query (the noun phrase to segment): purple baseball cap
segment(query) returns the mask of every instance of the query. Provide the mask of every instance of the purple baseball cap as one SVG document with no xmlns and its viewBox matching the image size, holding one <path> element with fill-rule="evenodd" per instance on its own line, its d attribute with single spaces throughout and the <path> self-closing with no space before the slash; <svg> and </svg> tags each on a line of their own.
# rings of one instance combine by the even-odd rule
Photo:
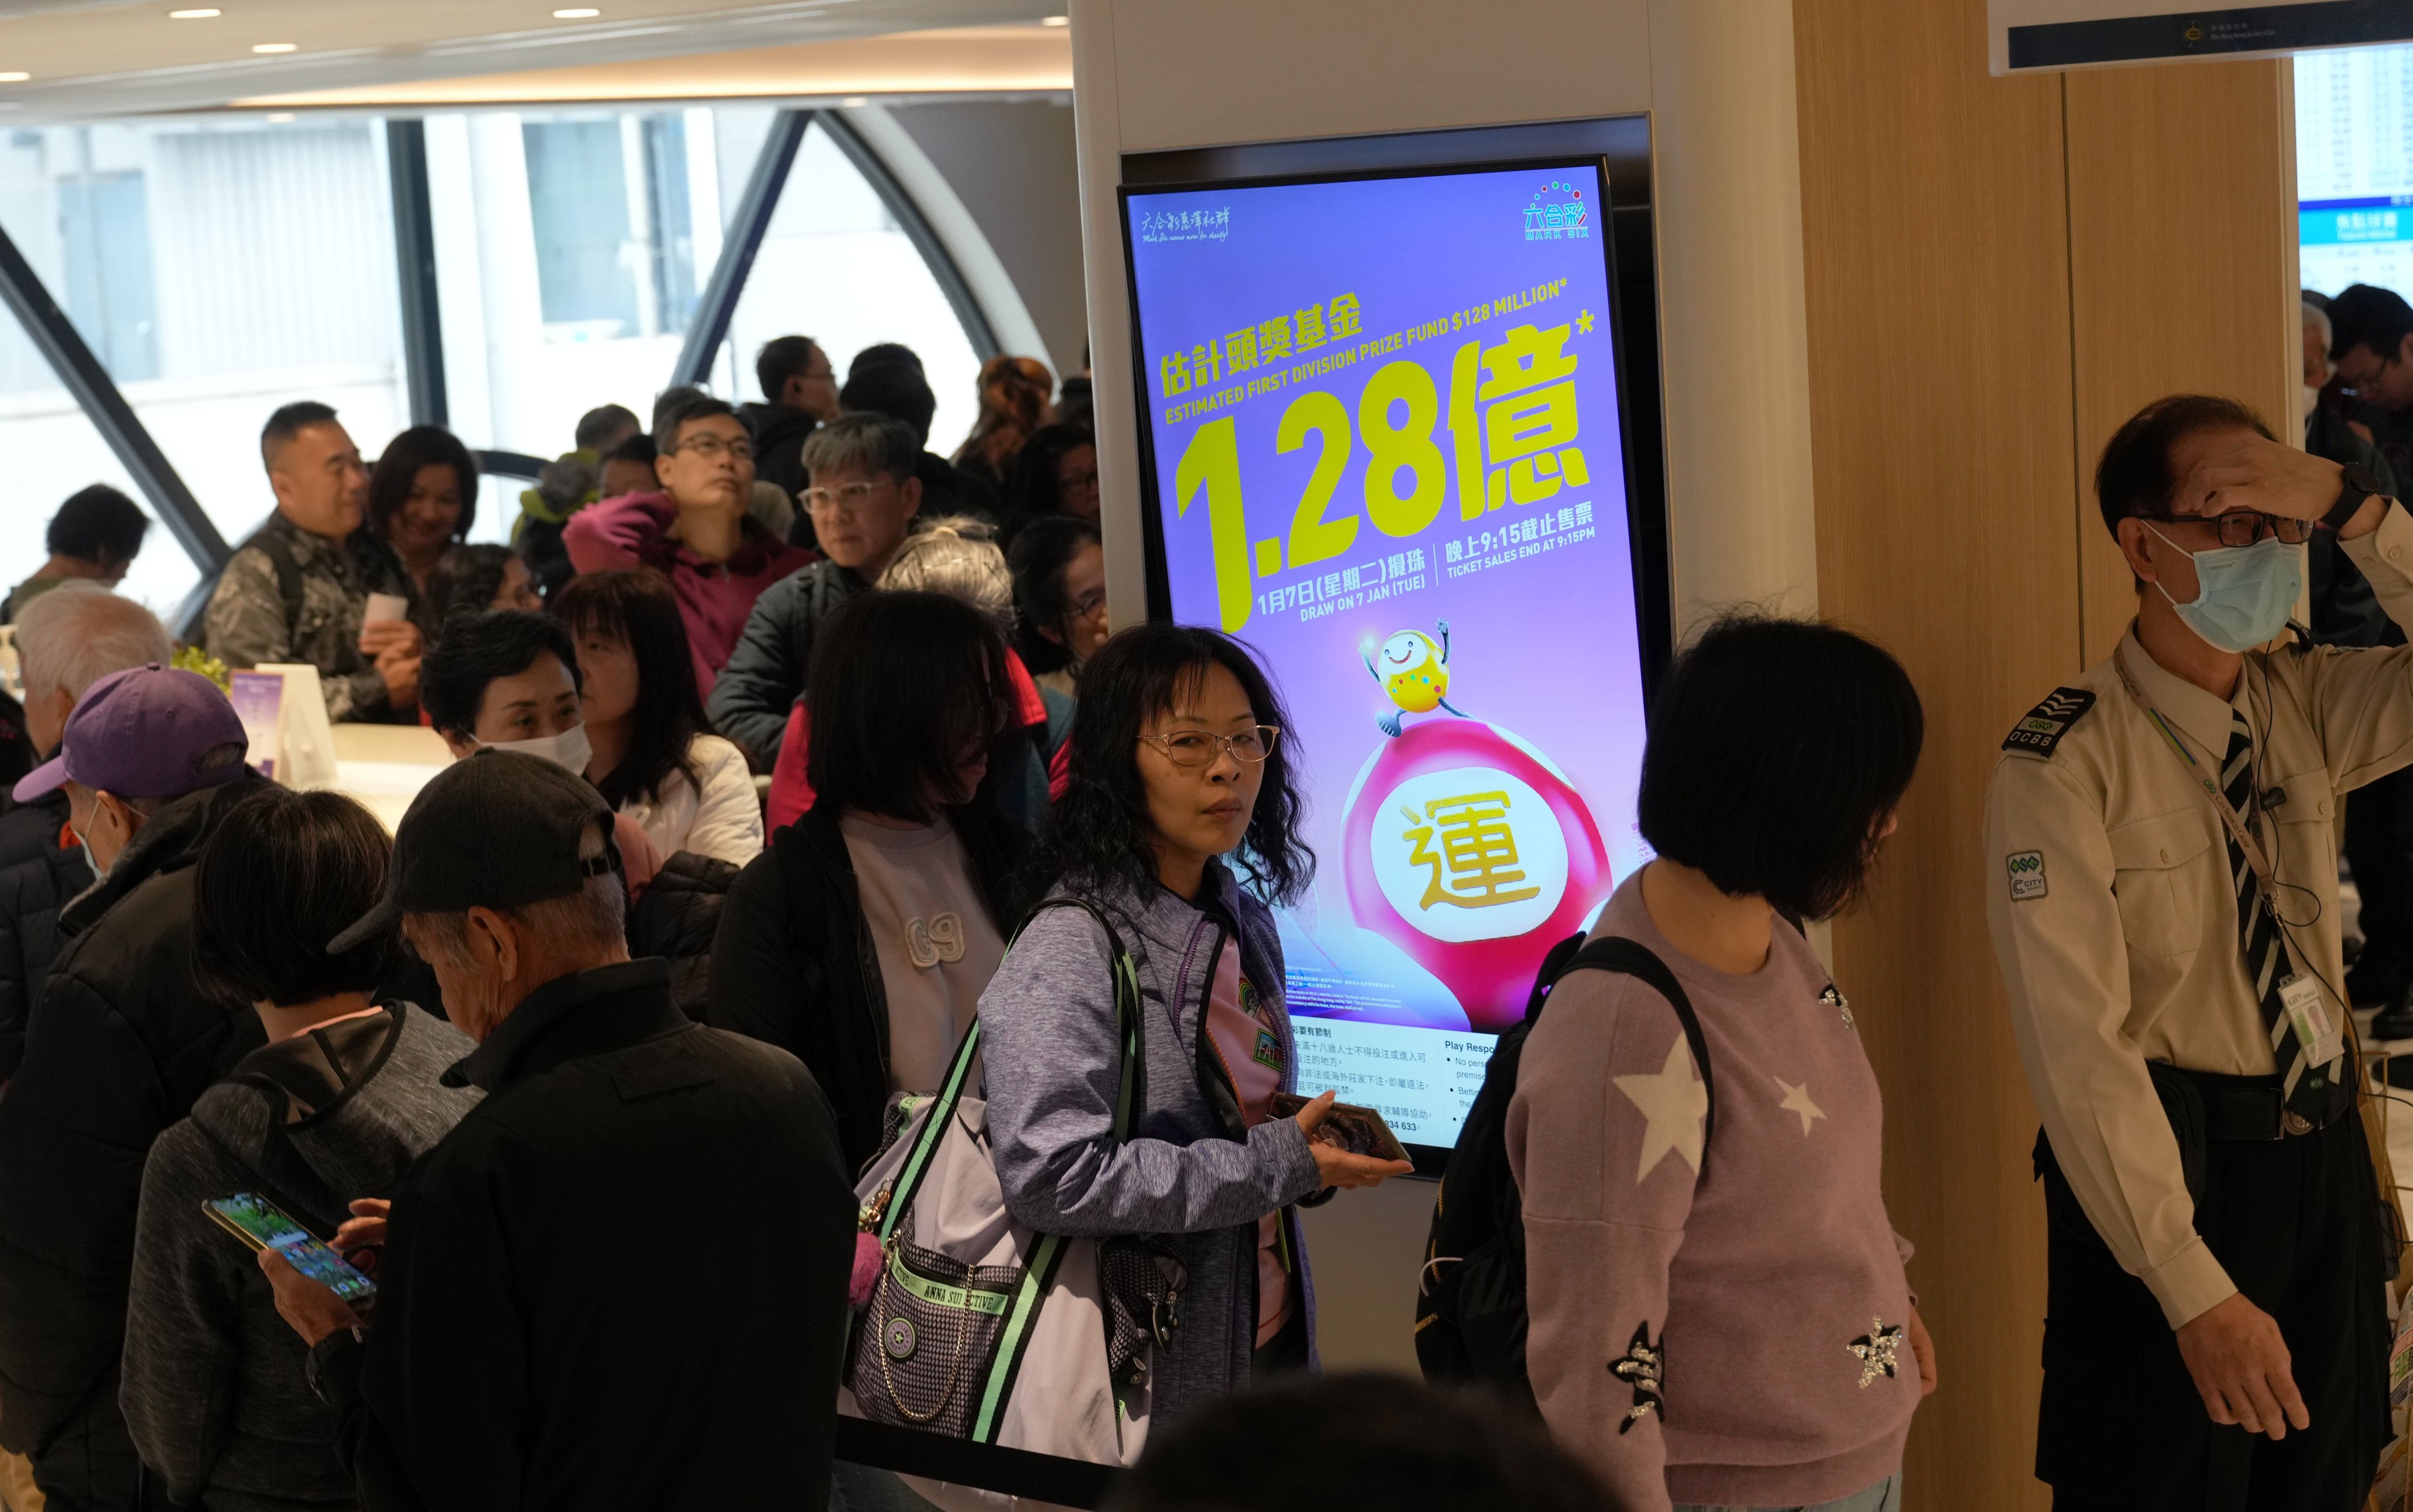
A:
<svg viewBox="0 0 2413 1512">
<path fill-rule="evenodd" d="M 53 792 L 69 780 L 128 799 L 168 799 L 231 781 L 244 771 L 248 739 L 228 697 L 207 677 L 154 664 L 112 673 L 91 685 L 66 722 L 60 754 L 19 780 L 12 792 L 18 802 L 27 802 Z"/>
</svg>

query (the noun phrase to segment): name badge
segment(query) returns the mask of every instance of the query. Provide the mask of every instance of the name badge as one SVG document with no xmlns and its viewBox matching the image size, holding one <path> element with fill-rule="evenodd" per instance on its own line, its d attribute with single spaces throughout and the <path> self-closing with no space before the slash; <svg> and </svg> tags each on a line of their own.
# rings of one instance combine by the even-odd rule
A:
<svg viewBox="0 0 2413 1512">
<path fill-rule="evenodd" d="M 2325 1066 L 2343 1053 L 2343 1032 L 2332 1022 L 2323 1001 L 2317 978 L 2292 974 L 2279 984 L 2283 1010 L 2306 1056 L 2307 1064 L 2314 1067 Z"/>
</svg>

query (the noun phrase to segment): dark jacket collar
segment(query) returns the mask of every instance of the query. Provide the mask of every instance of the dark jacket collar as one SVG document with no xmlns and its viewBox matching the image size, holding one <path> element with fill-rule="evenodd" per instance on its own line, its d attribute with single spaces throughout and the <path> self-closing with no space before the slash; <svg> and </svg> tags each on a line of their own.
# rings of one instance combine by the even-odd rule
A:
<svg viewBox="0 0 2413 1512">
<path fill-rule="evenodd" d="M 571 1060 L 606 1053 L 693 1026 L 671 1001 L 669 962 L 658 957 L 646 957 L 572 973 L 542 986 L 522 1001 L 476 1051 L 452 1065 L 440 1078 L 447 1087 L 475 1086 L 492 1095 Z"/>
<path fill-rule="evenodd" d="M 266 780 L 247 769 L 232 780 L 171 800 L 152 816 L 121 852 L 107 877 L 68 902 L 61 911 L 59 922 L 63 934 L 72 936 L 91 926 L 119 899 L 152 878 L 191 865 L 226 811 L 265 784 Z"/>
</svg>

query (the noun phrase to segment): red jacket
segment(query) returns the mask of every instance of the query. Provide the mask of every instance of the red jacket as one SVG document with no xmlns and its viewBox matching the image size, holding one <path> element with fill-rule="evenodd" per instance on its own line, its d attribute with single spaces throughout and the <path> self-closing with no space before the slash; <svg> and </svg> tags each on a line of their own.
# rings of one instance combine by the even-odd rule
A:
<svg viewBox="0 0 2413 1512">
<path fill-rule="evenodd" d="M 667 495 L 659 492 L 634 494 L 596 503 L 573 514 L 563 529 L 562 541 L 578 572 L 648 567 L 663 572 L 671 581 L 688 634 L 700 695 L 707 696 L 738 640 L 757 598 L 772 584 L 816 560 L 813 554 L 777 541 L 759 522 L 748 517 L 738 551 L 723 563 L 698 557 L 667 533 L 676 518 L 676 509 Z"/>
</svg>

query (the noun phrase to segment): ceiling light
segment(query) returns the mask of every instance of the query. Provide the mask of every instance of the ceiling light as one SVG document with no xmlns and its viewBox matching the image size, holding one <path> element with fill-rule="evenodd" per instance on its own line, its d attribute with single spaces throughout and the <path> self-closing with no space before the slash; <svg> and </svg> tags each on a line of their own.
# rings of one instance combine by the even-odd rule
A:
<svg viewBox="0 0 2413 1512">
<path fill-rule="evenodd" d="M 274 112 L 265 116 L 265 121 L 270 124 L 289 124 L 295 121 L 297 116 L 292 112 Z"/>
<path fill-rule="evenodd" d="M 286 53 L 297 51 L 297 44 L 286 42 L 254 44 L 251 50 L 256 53 L 266 54 Z"/>
<path fill-rule="evenodd" d="M 28 82 L 32 77 L 29 72 L 20 71 L 0 71 L 0 82 L 15 83 Z"/>
<path fill-rule="evenodd" d="M 570 20 L 592 19 L 600 16 L 602 12 L 597 7 L 571 7 L 553 10 L 552 14 L 555 19 Z"/>
<path fill-rule="evenodd" d="M 1049 27 L 1065 27 L 1070 25 L 1070 15 L 1052 15 L 1042 18 L 1041 24 Z"/>
<path fill-rule="evenodd" d="M 215 19 L 222 16 L 222 10 L 215 8 L 190 8 L 169 11 L 169 19 L 183 20 Z"/>
<path fill-rule="evenodd" d="M 857 96 L 843 97 L 839 102 L 842 107 L 852 108 L 860 108 L 869 105 L 868 97 Z"/>
</svg>

